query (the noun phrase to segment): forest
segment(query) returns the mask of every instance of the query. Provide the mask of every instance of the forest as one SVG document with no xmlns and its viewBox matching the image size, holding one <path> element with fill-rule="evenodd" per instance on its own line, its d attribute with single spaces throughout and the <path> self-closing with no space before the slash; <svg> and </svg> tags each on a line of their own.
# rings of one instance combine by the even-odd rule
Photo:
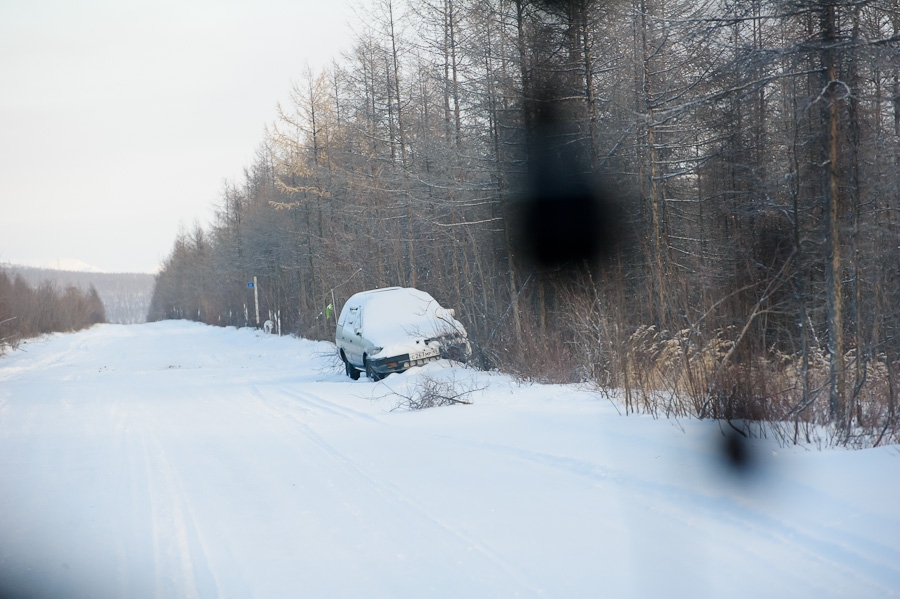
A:
<svg viewBox="0 0 900 599">
<path fill-rule="evenodd" d="M 61 290 L 49 280 L 45 280 L 33 287 L 20 273 L 9 274 L 5 269 L 0 269 L 0 357 L 9 349 L 16 349 L 26 339 L 49 333 L 75 331 L 87 328 L 95 324 L 107 322 L 104 306 L 95 287 L 84 289 L 70 285 Z"/>
<path fill-rule="evenodd" d="M 155 281 L 155 275 L 140 273 L 106 273 L 74 271 L 22 266 L 9 264 L 2 267 L 11 280 L 20 275 L 25 283 L 35 288 L 50 286 L 59 289 L 74 287 L 88 294 L 96 293 L 102 302 L 106 322 L 114 324 L 128 324 L 145 322 Z"/>
<path fill-rule="evenodd" d="M 621 389 L 626 412 L 781 424 L 779 432 L 790 442 L 808 442 L 811 429 L 825 427 L 836 444 L 867 446 L 900 440 L 897 395 L 900 384 L 900 31 L 900 0 L 366 0 L 346 51 L 320 72 L 299 65 L 289 104 L 279 106 L 242 180 L 225 183 L 212 222 L 180 233 L 158 276 L 148 319 L 185 318 L 217 325 L 256 325 L 250 281 L 257 280 L 262 319 L 276 319 L 283 331 L 318 339 L 334 338 L 334 312 L 355 291 L 393 285 L 420 287 L 457 312 L 474 345 L 473 367 L 508 371 L 530 380 L 595 383 L 600 389 Z"/>
</svg>

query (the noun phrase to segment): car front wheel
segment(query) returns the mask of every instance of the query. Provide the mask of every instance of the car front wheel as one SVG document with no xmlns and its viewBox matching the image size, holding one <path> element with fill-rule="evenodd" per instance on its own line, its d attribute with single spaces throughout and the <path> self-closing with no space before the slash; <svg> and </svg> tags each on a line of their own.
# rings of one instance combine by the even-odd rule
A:
<svg viewBox="0 0 900 599">
<path fill-rule="evenodd" d="M 364 356 L 364 363 L 366 371 L 367 377 L 371 379 L 372 381 L 377 382 L 383 379 L 384 375 L 379 374 L 373 369 L 366 356 Z"/>
<path fill-rule="evenodd" d="M 347 376 L 353 380 L 358 380 L 360 376 L 360 371 L 348 363 L 345 363 L 345 369 Z"/>
</svg>

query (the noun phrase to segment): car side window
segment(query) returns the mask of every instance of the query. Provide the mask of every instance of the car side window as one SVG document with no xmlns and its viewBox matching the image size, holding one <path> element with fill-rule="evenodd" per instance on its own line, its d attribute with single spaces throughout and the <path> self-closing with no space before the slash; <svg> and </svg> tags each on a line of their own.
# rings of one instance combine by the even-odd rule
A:
<svg viewBox="0 0 900 599">
<path fill-rule="evenodd" d="M 348 311 L 346 317 L 346 323 L 342 326 L 352 329 L 358 327 L 360 308 L 359 310 L 359 306 L 352 306 Z"/>
</svg>

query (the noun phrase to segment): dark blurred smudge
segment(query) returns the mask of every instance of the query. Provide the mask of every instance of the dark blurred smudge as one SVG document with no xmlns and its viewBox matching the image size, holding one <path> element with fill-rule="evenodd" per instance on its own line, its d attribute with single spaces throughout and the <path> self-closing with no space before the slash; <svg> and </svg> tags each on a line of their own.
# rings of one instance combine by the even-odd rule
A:
<svg viewBox="0 0 900 599">
<path fill-rule="evenodd" d="M 534 112 L 535 125 L 530 132 L 527 157 L 527 175 L 524 188 L 517 205 L 518 209 L 514 223 L 515 240 L 518 252 L 538 269 L 548 271 L 601 266 L 622 247 L 623 233 L 621 203 L 603 175 L 595 172 L 587 157 L 589 153 L 584 139 L 579 137 L 575 123 L 566 120 L 556 103 L 549 98 L 537 103 L 540 108 Z"/>
<path fill-rule="evenodd" d="M 749 481 L 761 473 L 762 465 L 758 451 L 754 448 L 750 438 L 747 434 L 734 427 L 730 426 L 723 430 L 719 447 L 720 462 L 723 468 L 732 475 L 740 480 Z"/>
</svg>

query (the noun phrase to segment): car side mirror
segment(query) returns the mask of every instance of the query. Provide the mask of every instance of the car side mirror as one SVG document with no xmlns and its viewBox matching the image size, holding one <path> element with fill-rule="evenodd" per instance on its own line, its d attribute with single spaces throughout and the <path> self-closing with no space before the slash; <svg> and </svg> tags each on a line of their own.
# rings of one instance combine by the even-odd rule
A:
<svg viewBox="0 0 900 599">
<path fill-rule="evenodd" d="M 455 318 L 455 313 L 456 315 L 455 309 L 451 308 L 446 310 L 448 311 L 447 312 L 451 318 Z"/>
<path fill-rule="evenodd" d="M 355 333 L 357 336 L 361 336 L 361 330 L 362 329 L 358 328 L 356 330 L 355 328 Z"/>
</svg>

